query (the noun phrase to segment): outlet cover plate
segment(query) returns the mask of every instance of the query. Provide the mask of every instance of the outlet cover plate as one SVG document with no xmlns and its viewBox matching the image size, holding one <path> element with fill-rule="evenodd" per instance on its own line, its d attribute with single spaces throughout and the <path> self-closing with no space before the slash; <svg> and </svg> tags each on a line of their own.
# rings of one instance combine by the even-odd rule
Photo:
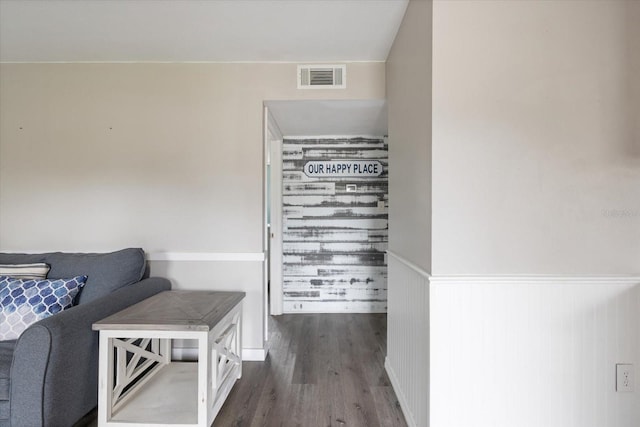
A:
<svg viewBox="0 0 640 427">
<path fill-rule="evenodd" d="M 634 392 L 634 370 L 632 364 L 616 364 L 616 392 Z"/>
</svg>

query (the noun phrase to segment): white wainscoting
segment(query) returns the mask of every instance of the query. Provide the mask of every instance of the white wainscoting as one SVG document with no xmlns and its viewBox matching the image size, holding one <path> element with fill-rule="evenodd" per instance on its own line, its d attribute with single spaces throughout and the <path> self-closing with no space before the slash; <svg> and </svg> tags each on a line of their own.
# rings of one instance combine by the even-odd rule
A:
<svg viewBox="0 0 640 427">
<path fill-rule="evenodd" d="M 636 381 L 636 393 L 617 393 L 615 389 L 615 363 L 631 363 L 640 369 L 640 278 L 626 277 L 534 277 L 431 277 L 430 329 L 431 333 L 431 388 L 430 425 L 441 427 L 640 427 L 640 384 Z"/>
<path fill-rule="evenodd" d="M 387 251 L 388 255 L 388 293 L 387 356 L 385 362 L 386 369 L 401 406 L 409 427 L 427 426 L 429 421 L 429 318 L 429 274 L 391 251 Z"/>
<path fill-rule="evenodd" d="M 562 277 L 540 276 L 499 277 L 459 276 L 432 276 L 389 251 L 389 297 L 387 370 L 410 427 L 638 427 L 640 423 L 640 277 Z M 617 393 L 615 389 L 615 363 L 633 363 L 636 372 L 635 393 Z"/>
</svg>

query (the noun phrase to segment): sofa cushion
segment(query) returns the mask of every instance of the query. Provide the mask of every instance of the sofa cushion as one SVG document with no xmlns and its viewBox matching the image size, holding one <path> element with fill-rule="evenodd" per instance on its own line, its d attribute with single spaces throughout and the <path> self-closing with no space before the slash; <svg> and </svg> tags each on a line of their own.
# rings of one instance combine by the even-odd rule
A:
<svg viewBox="0 0 640 427">
<path fill-rule="evenodd" d="M 10 372 L 16 341 L 6 341 L 4 342 L 0 342 L 0 420 L 7 419 L 9 418 L 9 404 L 10 382 Z"/>
<path fill-rule="evenodd" d="M 48 264 L 44 263 L 31 263 L 29 264 L 0 264 L 0 276 L 8 276 L 16 278 L 29 279 L 44 279 L 46 278 L 50 268 Z"/>
<path fill-rule="evenodd" d="M 53 253 L 31 254 L 0 253 L 0 263 L 22 263 L 45 262 L 51 266 L 48 276 L 49 279 L 66 278 L 84 275 L 88 276 L 86 284 L 79 296 L 77 303 L 81 304 L 92 301 L 108 294 L 119 288 L 135 283 L 142 279 L 146 266 L 144 252 L 139 248 L 130 248 L 110 253 L 65 253 L 57 252 Z"/>
<path fill-rule="evenodd" d="M 60 279 L 28 280 L 12 278 L 7 276 L 0 276 L 0 341 L 17 339 L 25 329 L 38 321 L 55 314 L 67 308 L 71 307 L 76 296 L 87 280 L 87 276 L 79 276 L 69 279 Z"/>
</svg>

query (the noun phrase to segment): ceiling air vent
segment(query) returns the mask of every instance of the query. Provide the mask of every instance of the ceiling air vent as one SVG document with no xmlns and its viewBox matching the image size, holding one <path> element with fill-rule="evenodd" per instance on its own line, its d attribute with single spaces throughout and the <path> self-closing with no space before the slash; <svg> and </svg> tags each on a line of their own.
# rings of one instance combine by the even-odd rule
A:
<svg viewBox="0 0 640 427">
<path fill-rule="evenodd" d="M 346 65 L 298 65 L 298 89 L 342 89 L 346 88 Z"/>
</svg>

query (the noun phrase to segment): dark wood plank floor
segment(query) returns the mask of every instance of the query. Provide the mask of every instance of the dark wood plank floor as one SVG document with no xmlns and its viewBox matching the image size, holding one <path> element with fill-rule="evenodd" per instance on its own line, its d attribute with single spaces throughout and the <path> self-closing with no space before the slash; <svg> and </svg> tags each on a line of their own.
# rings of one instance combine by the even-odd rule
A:
<svg viewBox="0 0 640 427">
<path fill-rule="evenodd" d="M 405 427 L 406 423 L 383 366 L 386 352 L 386 314 L 294 314 L 270 318 L 270 329 L 269 356 L 265 362 L 243 362 L 243 378 L 237 382 L 214 423 L 213 427 L 296 427 Z"/>
<path fill-rule="evenodd" d="M 215 421 L 212 427 L 407 427 L 404 418 L 383 366 L 386 352 L 386 314 L 293 314 L 270 318 L 269 356 L 265 362 L 243 362 L 243 377 L 236 383 Z M 96 427 L 97 423 L 95 411 L 76 426 Z"/>
</svg>

